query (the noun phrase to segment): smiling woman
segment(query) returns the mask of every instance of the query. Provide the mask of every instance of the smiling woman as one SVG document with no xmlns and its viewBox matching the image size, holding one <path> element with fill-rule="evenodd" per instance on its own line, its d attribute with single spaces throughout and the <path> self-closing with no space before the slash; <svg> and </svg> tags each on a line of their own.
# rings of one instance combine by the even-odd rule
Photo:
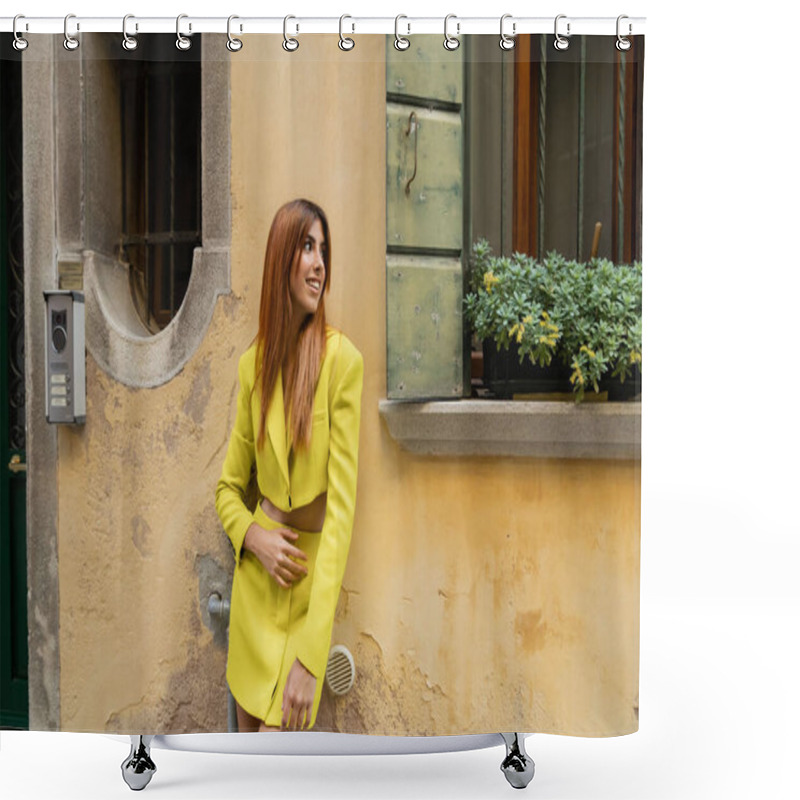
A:
<svg viewBox="0 0 800 800">
<path fill-rule="evenodd" d="M 312 314 L 316 312 L 321 297 L 326 275 L 325 259 L 327 252 L 327 245 L 320 220 L 315 218 L 303 244 L 299 259 L 292 271 L 290 286 L 293 311 L 292 319 L 296 326 L 300 325 L 304 314 Z"/>
<path fill-rule="evenodd" d="M 363 362 L 361 354 L 343 334 L 326 325 L 324 299 L 330 276 L 330 233 L 323 209 L 307 200 L 296 200 L 280 208 L 272 224 L 265 254 L 258 336 L 239 362 L 239 392 L 236 420 L 216 493 L 216 509 L 234 548 L 236 563 L 232 590 L 227 679 L 236 702 L 239 731 L 311 728 L 316 719 L 328 656 L 333 619 L 349 547 L 355 504 Z M 253 469 L 258 487 L 259 503 L 248 505 L 246 500 Z"/>
</svg>

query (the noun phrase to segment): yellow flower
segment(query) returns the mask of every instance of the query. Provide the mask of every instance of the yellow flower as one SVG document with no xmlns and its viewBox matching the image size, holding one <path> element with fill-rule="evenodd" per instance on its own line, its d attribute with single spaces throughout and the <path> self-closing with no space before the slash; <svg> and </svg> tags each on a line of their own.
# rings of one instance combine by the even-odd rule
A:
<svg viewBox="0 0 800 800">
<path fill-rule="evenodd" d="M 594 359 L 596 356 L 595 357 L 595 352 L 593 351 L 585 345 L 581 346 L 579 353 L 580 352 L 586 352 L 590 358 Z"/>
<path fill-rule="evenodd" d="M 630 364 L 640 363 L 642 359 L 642 354 L 636 351 L 632 351 L 630 355 Z"/>
<path fill-rule="evenodd" d="M 517 343 L 521 343 L 523 334 L 524 332 L 524 325 L 520 324 L 516 339 Z"/>
<path fill-rule="evenodd" d="M 548 312 L 542 310 L 542 318 L 539 322 L 540 327 L 545 328 L 554 332 L 557 333 L 559 329 L 557 324 L 551 322 L 549 316 Z"/>
<path fill-rule="evenodd" d="M 489 271 L 484 274 L 484 283 L 487 293 L 491 293 L 493 286 L 500 281 L 496 276 L 494 276 L 492 271 Z"/>
<path fill-rule="evenodd" d="M 576 381 L 582 386 L 584 385 L 584 377 L 579 365 L 573 360 L 573 366 L 574 370 L 570 378 L 570 382 L 573 386 Z"/>
<path fill-rule="evenodd" d="M 533 318 L 531 315 L 527 315 L 523 320 L 524 323 L 529 324 L 533 322 Z"/>
<path fill-rule="evenodd" d="M 514 325 L 509 329 L 509 337 L 513 337 L 519 327 L 518 323 Z"/>
</svg>

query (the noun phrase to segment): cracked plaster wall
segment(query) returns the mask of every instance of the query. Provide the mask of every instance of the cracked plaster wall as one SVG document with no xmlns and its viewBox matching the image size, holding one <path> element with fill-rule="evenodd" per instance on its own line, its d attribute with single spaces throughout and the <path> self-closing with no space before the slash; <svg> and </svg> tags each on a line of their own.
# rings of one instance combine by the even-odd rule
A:
<svg viewBox="0 0 800 800">
<path fill-rule="evenodd" d="M 180 732 L 226 730 L 225 639 L 209 628 L 203 602 L 213 587 L 228 593 L 233 561 L 212 502 L 235 410 L 237 359 L 256 333 L 263 251 L 270 221 L 282 202 L 305 195 L 324 206 L 331 222 L 333 262 L 327 317 L 353 340 L 365 357 L 358 500 L 352 544 L 332 641 L 350 647 L 358 669 L 354 689 L 341 699 L 324 692 L 317 729 L 376 734 L 458 734 L 517 729 L 599 736 L 626 733 L 638 727 L 639 469 L 638 463 L 418 457 L 401 451 L 378 417 L 378 400 L 385 396 L 385 80 L 383 38 L 366 36 L 352 53 L 339 54 L 335 37 L 310 37 L 296 53 L 284 54 L 275 36 L 251 40 L 231 65 L 232 294 L 218 299 L 207 337 L 177 377 L 156 389 L 131 389 L 114 382 L 88 357 L 86 427 L 59 430 L 59 522 L 62 728 L 69 730 Z"/>
</svg>

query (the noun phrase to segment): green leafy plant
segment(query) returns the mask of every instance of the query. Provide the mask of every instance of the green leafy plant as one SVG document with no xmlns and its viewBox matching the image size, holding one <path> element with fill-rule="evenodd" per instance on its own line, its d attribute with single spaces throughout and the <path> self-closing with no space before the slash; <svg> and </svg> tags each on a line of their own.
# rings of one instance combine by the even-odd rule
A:
<svg viewBox="0 0 800 800">
<path fill-rule="evenodd" d="M 594 259 L 585 264 L 569 260 L 551 251 L 541 263 L 526 254 L 515 253 L 511 256 L 493 256 L 488 242 L 481 240 L 474 244 L 469 278 L 470 290 L 464 300 L 465 315 L 477 337 L 496 342 L 498 350 L 516 344 L 521 362 L 527 357 L 535 364 L 546 367 L 555 357 L 571 368 L 570 381 L 578 403 L 589 386 L 598 392 L 600 379 L 607 374 L 623 382 L 642 361 L 641 331 L 642 281 L 642 264 L 616 265 L 606 259 Z"/>
</svg>

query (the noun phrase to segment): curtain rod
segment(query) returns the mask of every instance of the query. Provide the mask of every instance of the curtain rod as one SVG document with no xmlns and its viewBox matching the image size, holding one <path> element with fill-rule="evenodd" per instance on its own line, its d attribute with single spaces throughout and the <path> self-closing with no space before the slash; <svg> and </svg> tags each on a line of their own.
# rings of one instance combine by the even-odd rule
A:
<svg viewBox="0 0 800 800">
<path fill-rule="evenodd" d="M 445 21 L 444 17 L 353 17 L 346 15 L 340 23 L 339 17 L 286 17 L 256 17 L 233 17 L 230 31 L 235 34 L 283 34 L 285 24 L 290 34 L 311 33 L 378 34 L 394 35 L 396 24 L 399 35 L 432 34 L 445 35 Z M 19 34 L 63 34 L 66 26 L 70 35 L 75 36 L 84 33 L 123 33 L 122 17 L 83 17 L 71 14 L 67 20 L 63 17 L 23 16 L 18 17 L 16 29 Z M 618 17 L 573 17 L 558 15 L 558 31 L 562 36 L 583 35 L 617 35 Z M 500 34 L 500 17 L 461 17 L 449 15 L 446 31 L 452 36 L 471 34 Z M 556 27 L 556 17 L 517 17 L 505 15 L 502 28 L 506 35 L 527 34 L 554 34 Z M 177 32 L 178 19 L 169 17 L 141 17 L 129 16 L 126 25 L 128 35 Z M 228 33 L 228 17 L 200 17 L 180 15 L 180 32 L 184 35 L 195 33 Z M 619 33 L 623 36 L 642 35 L 645 31 L 645 18 L 622 16 Z M 0 32 L 13 32 L 14 17 L 0 17 Z"/>
</svg>

